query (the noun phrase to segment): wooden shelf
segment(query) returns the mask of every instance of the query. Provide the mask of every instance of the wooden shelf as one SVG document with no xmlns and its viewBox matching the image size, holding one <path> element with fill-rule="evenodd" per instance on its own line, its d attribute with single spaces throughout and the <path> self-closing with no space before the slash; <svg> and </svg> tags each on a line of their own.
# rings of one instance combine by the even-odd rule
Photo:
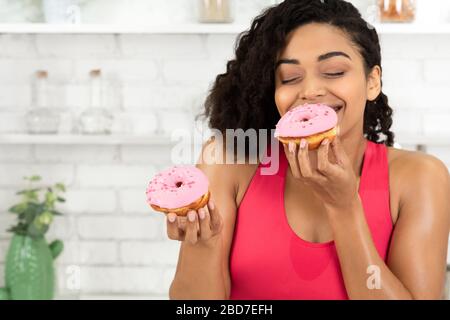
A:
<svg viewBox="0 0 450 320">
<path fill-rule="evenodd" d="M 250 29 L 250 23 L 245 24 L 239 23 L 190 23 L 174 25 L 135 25 L 113 24 L 58 24 L 36 23 L 10 23 L 4 24 L 0 23 L 0 33 L 25 34 L 236 34 Z M 450 24 L 427 24 L 427 25 L 415 23 L 377 23 L 373 25 L 377 30 L 379 34 L 450 34 Z"/>
</svg>

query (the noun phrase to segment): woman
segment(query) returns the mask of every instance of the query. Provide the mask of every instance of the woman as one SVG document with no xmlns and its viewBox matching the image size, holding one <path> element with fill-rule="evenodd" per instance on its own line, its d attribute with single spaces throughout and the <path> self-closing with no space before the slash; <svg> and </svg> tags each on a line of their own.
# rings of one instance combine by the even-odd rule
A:
<svg viewBox="0 0 450 320">
<path fill-rule="evenodd" d="M 279 171 L 274 175 L 261 175 L 262 164 L 197 164 L 208 175 L 213 200 L 204 208 L 189 213 L 187 220 L 168 213 L 167 227 L 169 238 L 182 241 L 176 274 L 170 289 L 170 298 L 177 299 L 438 299 L 443 295 L 450 219 L 450 207 L 446 199 L 450 193 L 449 171 L 441 161 L 430 155 L 393 148 L 394 134 L 390 131 L 392 111 L 382 90 L 380 45 L 376 31 L 362 19 L 358 11 L 350 4 L 341 0 L 287 0 L 277 6 L 270 8 L 254 20 L 250 30 L 241 36 L 236 47 L 236 59 L 228 62 L 226 73 L 218 76 L 206 102 L 206 113 L 210 126 L 223 132 L 227 129 L 272 129 L 282 115 L 295 106 L 306 103 L 325 103 L 338 110 L 339 136 L 330 143 L 325 139 L 317 151 L 308 151 L 307 146 L 284 146 L 279 149 Z M 224 148 L 220 143 L 210 141 L 204 147 L 203 155 L 211 148 Z"/>
</svg>

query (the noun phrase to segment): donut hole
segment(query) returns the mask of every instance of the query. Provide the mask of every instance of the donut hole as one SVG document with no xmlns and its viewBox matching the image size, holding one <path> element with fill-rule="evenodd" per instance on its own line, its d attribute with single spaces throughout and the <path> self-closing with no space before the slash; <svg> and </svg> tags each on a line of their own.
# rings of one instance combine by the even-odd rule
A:
<svg viewBox="0 0 450 320">
<path fill-rule="evenodd" d="M 183 185 L 183 182 L 179 181 L 175 183 L 176 187 L 179 188 Z"/>
</svg>

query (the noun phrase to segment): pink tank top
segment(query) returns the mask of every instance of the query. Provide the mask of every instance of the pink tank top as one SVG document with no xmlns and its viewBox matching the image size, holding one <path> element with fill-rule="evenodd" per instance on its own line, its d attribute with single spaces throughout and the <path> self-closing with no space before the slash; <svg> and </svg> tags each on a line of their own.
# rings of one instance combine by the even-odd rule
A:
<svg viewBox="0 0 450 320">
<path fill-rule="evenodd" d="M 286 173 L 289 167 L 281 143 L 279 149 L 280 162 L 278 172 L 274 175 L 261 175 L 261 168 L 268 165 L 260 164 L 253 177 L 238 209 L 230 257 L 231 292 L 230 299 L 252 299 L 257 300 L 296 299 L 348 299 L 334 242 L 314 243 L 302 239 L 291 229 L 286 217 L 284 203 L 284 189 Z M 387 149 L 385 145 L 367 141 L 360 180 L 359 193 L 374 243 L 380 256 L 386 261 L 393 225 L 390 211 Z"/>
</svg>

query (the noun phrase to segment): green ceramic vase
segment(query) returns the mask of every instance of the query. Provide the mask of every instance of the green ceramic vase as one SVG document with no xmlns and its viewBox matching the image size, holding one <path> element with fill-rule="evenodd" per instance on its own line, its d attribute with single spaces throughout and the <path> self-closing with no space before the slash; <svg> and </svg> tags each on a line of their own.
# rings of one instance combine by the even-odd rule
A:
<svg viewBox="0 0 450 320">
<path fill-rule="evenodd" d="M 63 250 L 63 244 L 61 240 L 56 240 L 48 244 L 44 236 L 33 238 L 29 236 L 14 234 L 11 240 L 6 259 L 5 274 L 5 288 L 0 288 L 0 299 L 21 300 L 48 300 L 53 299 L 55 286 L 55 275 L 53 261 Z"/>
</svg>

